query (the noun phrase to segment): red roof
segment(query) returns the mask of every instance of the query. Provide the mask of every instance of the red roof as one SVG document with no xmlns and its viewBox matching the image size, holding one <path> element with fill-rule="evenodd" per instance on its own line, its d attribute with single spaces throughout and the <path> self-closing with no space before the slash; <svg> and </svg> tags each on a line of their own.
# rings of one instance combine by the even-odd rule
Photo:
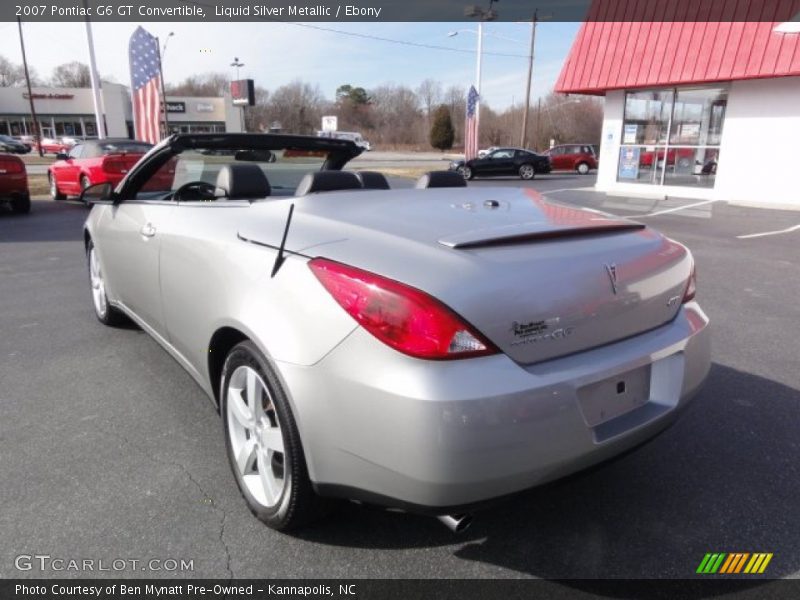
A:
<svg viewBox="0 0 800 600">
<path fill-rule="evenodd" d="M 727 0 L 723 3 L 706 0 L 675 0 L 656 2 L 644 2 L 640 0 L 595 0 L 585 23 L 581 26 L 555 87 L 557 92 L 603 95 L 607 90 L 616 89 L 800 75 L 800 34 L 785 34 L 773 32 L 774 27 L 800 12 L 800 0 Z"/>
</svg>

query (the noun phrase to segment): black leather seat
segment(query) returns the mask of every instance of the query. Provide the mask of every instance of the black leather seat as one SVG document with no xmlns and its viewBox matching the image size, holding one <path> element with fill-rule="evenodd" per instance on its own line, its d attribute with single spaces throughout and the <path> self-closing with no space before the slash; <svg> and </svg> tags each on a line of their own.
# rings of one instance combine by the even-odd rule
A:
<svg viewBox="0 0 800 600">
<path fill-rule="evenodd" d="M 353 172 L 327 170 L 329 171 L 318 171 L 305 175 L 299 184 L 295 192 L 295 196 L 301 196 L 312 193 L 333 191 L 363 189 L 362 183 L 359 179 Z"/>
<path fill-rule="evenodd" d="M 419 189 L 436 188 L 445 188 L 466 187 L 466 182 L 463 176 L 456 171 L 430 171 L 419 178 L 416 183 L 415 188 Z"/>
<path fill-rule="evenodd" d="M 258 165 L 249 163 L 236 163 L 223 166 L 219 172 L 216 181 L 217 193 L 223 197 L 231 200 L 240 199 L 255 199 L 267 197 L 271 194 L 271 187 L 265 173 Z"/>
<path fill-rule="evenodd" d="M 358 171 L 354 173 L 358 177 L 362 184 L 363 188 L 367 189 L 382 190 L 389 190 L 390 188 L 388 181 L 382 173 L 371 171 Z"/>
</svg>

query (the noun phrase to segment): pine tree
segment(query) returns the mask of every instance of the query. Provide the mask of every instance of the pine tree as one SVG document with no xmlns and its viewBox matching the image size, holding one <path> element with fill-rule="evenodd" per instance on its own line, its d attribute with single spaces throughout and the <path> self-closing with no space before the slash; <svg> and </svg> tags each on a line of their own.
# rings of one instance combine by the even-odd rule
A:
<svg viewBox="0 0 800 600">
<path fill-rule="evenodd" d="M 434 113 L 434 117 L 429 136 L 431 146 L 442 151 L 451 149 L 454 143 L 455 133 L 449 108 L 445 105 L 440 105 Z"/>
</svg>

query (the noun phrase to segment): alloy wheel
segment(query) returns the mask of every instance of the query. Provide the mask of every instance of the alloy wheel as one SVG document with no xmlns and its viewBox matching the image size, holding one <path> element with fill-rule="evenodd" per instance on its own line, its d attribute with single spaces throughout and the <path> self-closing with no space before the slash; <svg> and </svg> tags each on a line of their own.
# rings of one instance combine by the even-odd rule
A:
<svg viewBox="0 0 800 600">
<path fill-rule="evenodd" d="M 92 295 L 94 307 L 98 315 L 102 318 L 106 315 L 108 308 L 104 281 L 102 272 L 95 249 L 91 248 L 89 256 L 90 270 L 90 279 L 92 290 Z"/>
<path fill-rule="evenodd" d="M 231 374 L 226 394 L 226 408 L 231 448 L 241 480 L 255 500 L 264 507 L 272 507 L 278 504 L 291 476 L 289 464 L 285 459 L 284 438 L 270 391 L 257 371 L 250 366 L 242 365 Z"/>
</svg>

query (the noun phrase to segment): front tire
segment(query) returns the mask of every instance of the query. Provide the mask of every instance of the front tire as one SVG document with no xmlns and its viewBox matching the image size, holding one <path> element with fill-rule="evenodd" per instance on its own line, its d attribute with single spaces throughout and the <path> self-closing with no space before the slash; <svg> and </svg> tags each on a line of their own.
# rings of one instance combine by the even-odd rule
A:
<svg viewBox="0 0 800 600">
<path fill-rule="evenodd" d="M 474 179 L 475 174 L 472 168 L 464 165 L 463 169 L 462 174 L 465 180 L 470 180 Z"/>
<path fill-rule="evenodd" d="M 58 190 L 56 179 L 53 173 L 49 172 L 48 177 L 50 196 L 52 200 L 56 201 L 61 200 L 65 200 L 66 196 Z"/>
<path fill-rule="evenodd" d="M 526 180 L 530 180 L 534 179 L 535 175 L 535 169 L 533 165 L 527 164 L 523 164 L 519 169 L 519 175 L 521 179 Z"/>
<path fill-rule="evenodd" d="M 87 249 L 87 257 L 92 297 L 95 314 L 100 322 L 105 325 L 114 327 L 122 325 L 128 322 L 127 317 L 121 311 L 110 304 L 107 297 L 104 276 L 95 247 L 90 239 Z"/>
<path fill-rule="evenodd" d="M 260 520 L 273 529 L 284 531 L 300 528 L 323 513 L 324 503 L 315 493 L 309 478 L 299 433 L 285 392 L 276 374 L 257 347 L 250 341 L 244 341 L 234 347 L 227 356 L 222 371 L 220 394 L 220 407 L 229 462 L 240 491 L 250 511 Z"/>
</svg>

